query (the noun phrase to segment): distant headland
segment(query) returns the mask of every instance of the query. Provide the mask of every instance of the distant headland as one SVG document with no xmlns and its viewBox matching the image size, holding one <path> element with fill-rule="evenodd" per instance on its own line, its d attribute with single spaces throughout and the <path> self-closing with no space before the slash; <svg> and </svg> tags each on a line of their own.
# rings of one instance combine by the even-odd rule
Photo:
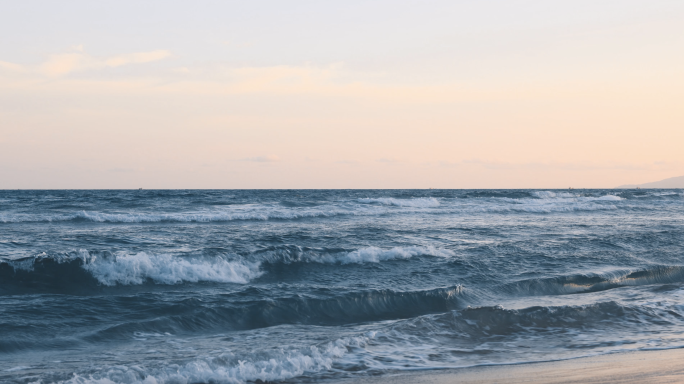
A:
<svg viewBox="0 0 684 384">
<path fill-rule="evenodd" d="M 678 177 L 674 177 L 654 182 L 647 183 L 641 184 L 627 185 L 623 185 L 616 187 L 621 189 L 638 188 L 684 188 L 684 176 L 680 176 Z"/>
</svg>

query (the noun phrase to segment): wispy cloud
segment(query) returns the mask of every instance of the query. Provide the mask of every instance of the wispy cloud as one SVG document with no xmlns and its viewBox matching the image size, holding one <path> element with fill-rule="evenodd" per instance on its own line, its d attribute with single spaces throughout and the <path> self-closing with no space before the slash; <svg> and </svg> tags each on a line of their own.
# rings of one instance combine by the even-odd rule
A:
<svg viewBox="0 0 684 384">
<path fill-rule="evenodd" d="M 164 50 L 157 50 L 145 52 L 140 52 L 130 53 L 106 57 L 95 57 L 85 52 L 82 46 L 75 46 L 70 49 L 70 52 L 50 55 L 46 61 L 36 66 L 24 66 L 15 63 L 0 61 L 0 70 L 16 72 L 32 73 L 54 77 L 66 75 L 74 72 L 118 67 L 133 64 L 140 64 L 152 62 L 164 59 L 171 56 L 170 51 Z"/>
<path fill-rule="evenodd" d="M 78 71 L 118 67 L 131 64 L 138 64 L 147 63 L 164 59 L 170 57 L 171 53 L 165 50 L 156 50 L 147 52 L 139 52 L 101 58 L 95 57 L 81 51 L 70 53 L 51 55 L 47 61 L 40 65 L 39 71 L 50 76 L 59 76 Z"/>
<path fill-rule="evenodd" d="M 356 160 L 340 160 L 335 162 L 335 163 L 340 164 L 352 165 L 356 165 L 360 164 L 360 162 Z"/>
<path fill-rule="evenodd" d="M 265 156 L 260 156 L 252 157 L 241 159 L 243 161 L 253 162 L 264 163 L 269 163 L 281 161 L 279 157 L 275 155 L 267 155 Z"/>
<path fill-rule="evenodd" d="M 556 162 L 552 161 L 546 162 L 541 161 L 535 162 L 513 162 L 493 160 L 473 159 L 467 159 L 460 161 L 442 161 L 438 164 L 443 167 L 458 167 L 472 165 L 492 170 L 553 170 L 576 171 L 611 170 L 645 171 L 674 169 L 682 164 L 678 162 L 665 162 L 661 161 L 648 163 L 625 163 L 611 162 L 607 163 L 575 162 Z"/>
<path fill-rule="evenodd" d="M 392 104 L 419 105 L 447 105 L 463 102 L 490 102 L 552 100 L 577 98 L 615 101 L 637 95 L 636 88 L 640 90 L 639 95 L 647 95 L 648 89 L 620 84 L 596 90 L 594 84 L 578 82 L 553 84 L 549 86 L 509 84 L 481 85 L 466 83 L 419 84 L 389 83 L 380 80 L 376 74 L 350 70 L 342 63 L 319 66 L 307 64 L 299 66 L 238 67 L 220 64 L 170 67 L 155 73 L 123 78 L 113 78 L 108 76 L 81 78 L 65 76 L 73 73 L 155 62 L 171 57 L 171 52 L 164 50 L 132 53 L 103 57 L 92 56 L 80 46 L 71 48 L 69 52 L 52 55 L 43 63 L 33 66 L 25 66 L 0 60 L 0 88 L 31 89 L 38 92 L 53 91 L 70 94 L 119 93 L 190 97 L 215 97 L 262 94 L 276 97 L 302 95 L 315 95 L 319 97 L 343 98 Z M 678 95 L 665 94 L 659 91 L 659 96 L 673 99 Z M 48 82 L 35 81 L 46 76 L 56 80 Z"/>
<path fill-rule="evenodd" d="M 13 63 L 8 62 L 0 61 L 0 69 L 9 71 L 18 72 L 23 72 L 26 70 L 23 66 Z"/>
<path fill-rule="evenodd" d="M 402 162 L 403 161 L 396 158 L 380 158 L 375 161 L 381 163 L 394 164 Z"/>
</svg>

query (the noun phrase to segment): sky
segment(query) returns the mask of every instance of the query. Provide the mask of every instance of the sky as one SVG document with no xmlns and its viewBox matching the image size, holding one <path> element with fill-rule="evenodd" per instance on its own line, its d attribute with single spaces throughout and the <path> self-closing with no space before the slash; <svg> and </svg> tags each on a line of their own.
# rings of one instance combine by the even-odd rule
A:
<svg viewBox="0 0 684 384">
<path fill-rule="evenodd" d="M 608 188 L 684 175 L 684 1 L 591 0 L 305 1 L 120 1 L 115 2 L 24 0 L 3 2 L 0 17 L 0 188 L 555 188 Z"/>
</svg>

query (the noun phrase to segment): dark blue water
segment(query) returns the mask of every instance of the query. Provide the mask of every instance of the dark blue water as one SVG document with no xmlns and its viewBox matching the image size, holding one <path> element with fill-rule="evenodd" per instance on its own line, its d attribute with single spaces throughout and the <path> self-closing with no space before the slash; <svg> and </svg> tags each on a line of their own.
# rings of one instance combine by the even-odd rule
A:
<svg viewBox="0 0 684 384">
<path fill-rule="evenodd" d="M 676 190 L 586 190 L 556 191 L 512 190 L 148 191 L 0 191 L 0 382 L 135 383 L 239 383 L 253 381 L 326 381 L 361 375 L 379 375 L 398 371 L 553 360 L 639 349 L 684 347 L 684 192 Z"/>
</svg>

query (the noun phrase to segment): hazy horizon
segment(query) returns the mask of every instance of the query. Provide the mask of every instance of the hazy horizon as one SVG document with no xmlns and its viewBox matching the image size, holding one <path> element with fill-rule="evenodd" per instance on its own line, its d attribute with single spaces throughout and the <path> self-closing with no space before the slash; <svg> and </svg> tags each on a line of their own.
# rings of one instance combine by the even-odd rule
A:
<svg viewBox="0 0 684 384">
<path fill-rule="evenodd" d="M 323 3 L 309 1 L 205 2 L 191 5 L 176 1 L 94 3 L 86 1 L 52 2 L 42 0 L 5 3 L 0 22 L 0 140 L 0 189 L 226 189 L 559 188 L 610 188 L 627 184 L 641 184 L 684 175 L 683 127 L 684 3 L 675 1 L 432 1 L 387 1 Z"/>
</svg>

